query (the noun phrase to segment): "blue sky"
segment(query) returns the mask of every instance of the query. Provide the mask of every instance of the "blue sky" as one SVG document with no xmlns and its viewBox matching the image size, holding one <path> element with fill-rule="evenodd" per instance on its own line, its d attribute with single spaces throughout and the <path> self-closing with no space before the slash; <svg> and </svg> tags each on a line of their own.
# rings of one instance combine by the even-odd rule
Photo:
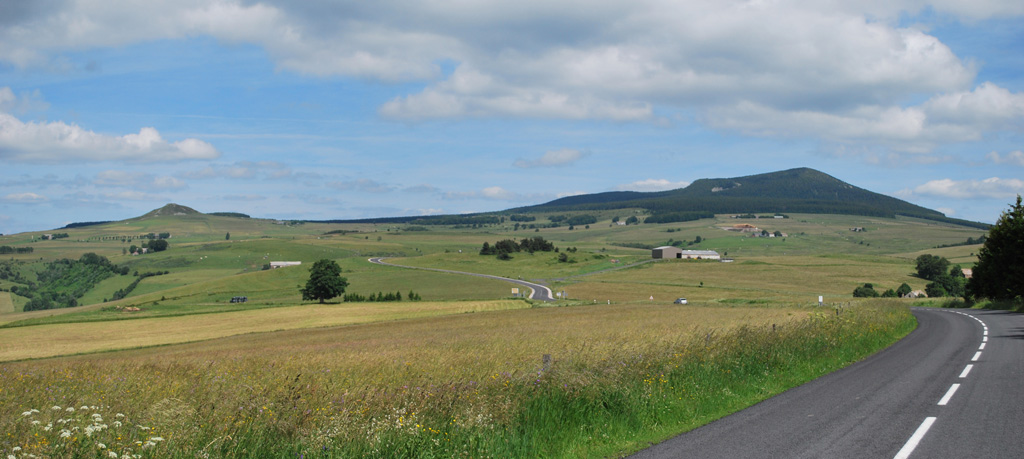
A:
<svg viewBox="0 0 1024 459">
<path fill-rule="evenodd" d="M 699 178 L 731 177 L 811 166 L 849 183 L 967 219 L 992 223 L 1024 188 L 1024 4 L 1018 1 L 686 1 L 349 2 L 329 1 L 0 1 L 0 234 L 45 230 L 74 222 L 131 218 L 173 201 L 204 212 L 231 211 L 281 219 L 333 219 L 489 211 L 540 203 L 568 195 L 616 190 L 655 191 L 682 187 Z"/>
</svg>

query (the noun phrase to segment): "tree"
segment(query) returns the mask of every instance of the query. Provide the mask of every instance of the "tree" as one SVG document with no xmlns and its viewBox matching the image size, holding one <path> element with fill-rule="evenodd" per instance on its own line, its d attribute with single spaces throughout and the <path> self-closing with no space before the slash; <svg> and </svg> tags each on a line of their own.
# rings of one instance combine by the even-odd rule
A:
<svg viewBox="0 0 1024 459">
<path fill-rule="evenodd" d="M 226 240 L 230 240 L 230 232 L 226 232 L 225 239 Z"/>
<path fill-rule="evenodd" d="M 991 227 L 982 247 L 978 254 L 978 261 L 974 267 L 972 277 L 968 283 L 968 290 L 973 296 L 1002 300 L 1009 300 L 1024 297 L 1024 208 L 1020 194 L 1009 210 L 1002 213 L 995 225 Z"/>
<path fill-rule="evenodd" d="M 148 247 L 151 251 L 156 252 L 163 251 L 167 249 L 169 245 L 167 241 L 162 239 L 157 239 L 149 242 Z"/>
<path fill-rule="evenodd" d="M 863 285 L 865 286 L 857 287 L 853 292 L 853 296 L 862 298 L 867 297 L 877 297 L 880 295 L 874 289 L 872 284 L 867 283 Z"/>
<path fill-rule="evenodd" d="M 906 283 L 902 283 L 897 289 L 895 293 L 901 298 L 904 297 L 909 294 L 913 291 L 911 287 L 907 284 Z"/>
<path fill-rule="evenodd" d="M 925 254 L 919 256 L 916 260 L 916 268 L 919 277 L 929 280 L 935 280 L 939 277 L 947 273 L 950 263 L 946 258 L 929 254 Z"/>
<path fill-rule="evenodd" d="M 305 286 L 301 291 L 303 300 L 318 300 L 322 305 L 325 300 L 337 297 L 342 295 L 348 285 L 347 279 L 340 276 L 342 271 L 340 266 L 332 260 L 322 259 L 314 263 L 310 270 L 310 277 Z"/>
</svg>

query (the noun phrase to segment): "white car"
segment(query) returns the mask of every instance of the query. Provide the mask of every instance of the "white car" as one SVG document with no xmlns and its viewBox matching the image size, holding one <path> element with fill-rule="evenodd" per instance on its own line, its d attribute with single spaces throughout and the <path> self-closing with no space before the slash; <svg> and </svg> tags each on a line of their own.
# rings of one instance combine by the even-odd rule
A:
<svg viewBox="0 0 1024 459">
<path fill-rule="evenodd" d="M 674 304 L 688 304 L 686 298 L 679 298 L 674 301 Z"/>
</svg>

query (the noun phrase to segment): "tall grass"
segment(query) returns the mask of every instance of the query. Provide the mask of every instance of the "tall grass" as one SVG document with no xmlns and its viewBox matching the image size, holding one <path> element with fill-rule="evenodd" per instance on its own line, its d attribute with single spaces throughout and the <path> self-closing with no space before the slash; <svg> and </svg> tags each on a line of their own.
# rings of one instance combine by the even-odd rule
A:
<svg viewBox="0 0 1024 459">
<path fill-rule="evenodd" d="M 651 331 L 598 335 L 563 343 L 546 366 L 539 357 L 528 362 L 517 361 L 517 347 L 529 341 L 528 335 L 505 342 L 483 341 L 494 349 L 476 349 L 459 337 L 487 332 L 476 325 L 494 326 L 486 315 L 469 315 L 435 336 L 429 331 L 441 321 L 423 322 L 408 335 L 395 334 L 388 324 L 333 330 L 286 332 L 272 347 L 258 348 L 261 336 L 126 353 L 0 365 L 0 452 L 21 457 L 32 454 L 56 457 L 108 457 L 110 452 L 148 457 L 584 457 L 619 454 L 697 426 L 867 356 L 909 332 L 915 325 L 906 308 L 890 302 L 860 303 L 837 314 L 832 311 L 812 312 L 808 317 L 686 334 L 642 324 Z M 355 334 L 340 353 L 324 337 Z M 418 350 L 412 346 L 418 333 L 425 336 Z M 512 311 L 516 318 L 530 311 Z M 565 311 L 545 311 L 552 317 Z"/>
</svg>

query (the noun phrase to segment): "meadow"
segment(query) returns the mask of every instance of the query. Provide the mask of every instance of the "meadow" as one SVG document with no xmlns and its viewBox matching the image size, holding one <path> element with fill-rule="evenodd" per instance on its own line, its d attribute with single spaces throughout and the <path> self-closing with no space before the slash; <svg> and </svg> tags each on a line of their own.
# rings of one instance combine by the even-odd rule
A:
<svg viewBox="0 0 1024 459">
<path fill-rule="evenodd" d="M 167 272 L 142 279 L 124 299 L 109 301 L 113 294 L 138 280 L 132 273 L 105 279 L 70 309 L 19 312 L 26 300 L 18 295 L 0 296 L 0 362 L 0 452 L 21 457 L 112 457 L 109 453 L 161 457 L 249 457 L 253 455 L 323 457 L 611 457 L 695 427 L 872 354 L 914 329 L 909 300 L 854 301 L 853 288 L 871 282 L 881 291 L 904 282 L 919 290 L 926 282 L 914 276 L 914 257 L 924 253 L 938 254 L 969 268 L 980 245 L 934 248 L 978 237 L 982 231 L 908 218 L 889 219 L 835 215 L 793 215 L 788 219 L 738 220 L 726 216 L 684 223 L 617 226 L 609 211 L 588 227 L 515 230 L 511 223 L 479 227 L 412 227 L 394 224 L 304 224 L 211 216 L 153 217 L 69 230 L 70 238 L 43 242 L 35 233 L 0 237 L 1 244 L 34 247 L 33 254 L 12 254 L 3 261 L 30 280 L 35 269 L 50 260 L 97 253 L 135 272 Z M 338 261 L 352 293 L 417 292 L 425 301 L 313 304 L 300 300 L 309 265 L 322 257 Z M 538 280 L 567 295 L 551 304 L 511 298 L 511 284 L 496 280 L 369 264 L 372 256 L 388 256 L 393 263 Z M 484 242 L 539 236 L 555 243 L 560 252 L 514 253 L 510 261 L 477 254 Z M 650 260 L 650 247 L 674 243 L 688 248 L 718 250 L 734 262 Z M 137 256 L 127 255 L 124 235 L 171 232 L 168 251 Z M 738 223 L 750 223 L 787 236 L 757 239 L 722 229 Z M 264 270 L 269 261 L 302 261 L 302 266 Z M 670 304 L 677 297 L 688 297 L 690 306 Z M 239 294 L 249 297 L 248 303 L 230 303 Z M 17 283 L 0 279 L 5 291 Z"/>
</svg>

